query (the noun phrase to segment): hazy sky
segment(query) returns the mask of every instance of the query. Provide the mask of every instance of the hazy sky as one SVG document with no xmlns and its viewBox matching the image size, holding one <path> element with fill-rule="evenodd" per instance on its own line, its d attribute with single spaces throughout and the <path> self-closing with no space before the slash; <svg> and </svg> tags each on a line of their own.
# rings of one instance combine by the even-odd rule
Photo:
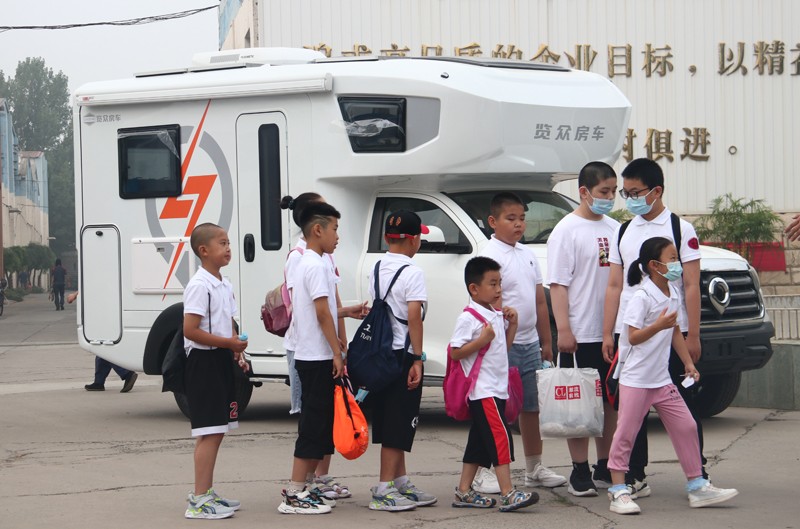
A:
<svg viewBox="0 0 800 529">
<path fill-rule="evenodd" d="M 137 26 L 80 28 L 59 30 L 13 30 L 0 33 L 0 69 L 8 76 L 14 77 L 18 62 L 28 57 L 42 57 L 55 72 L 61 71 L 69 77 L 71 92 L 86 82 L 128 77 L 138 72 L 189 66 L 194 52 L 217 50 L 218 46 L 218 11 L 213 9 L 189 17 Z M 171 13 L 220 4 L 217 0 L 0 0 L 0 25 L 54 25 L 119 20 Z"/>
</svg>

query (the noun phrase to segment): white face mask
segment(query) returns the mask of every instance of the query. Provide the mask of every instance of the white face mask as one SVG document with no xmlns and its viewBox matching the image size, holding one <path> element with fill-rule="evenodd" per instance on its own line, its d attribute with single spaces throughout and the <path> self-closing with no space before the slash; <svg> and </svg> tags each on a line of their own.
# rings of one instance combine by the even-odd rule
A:
<svg viewBox="0 0 800 529">
<path fill-rule="evenodd" d="M 606 199 L 594 197 L 590 195 L 593 201 L 589 206 L 590 210 L 595 214 L 600 215 L 605 215 L 609 213 L 613 208 L 615 201 L 612 199 Z"/>
</svg>

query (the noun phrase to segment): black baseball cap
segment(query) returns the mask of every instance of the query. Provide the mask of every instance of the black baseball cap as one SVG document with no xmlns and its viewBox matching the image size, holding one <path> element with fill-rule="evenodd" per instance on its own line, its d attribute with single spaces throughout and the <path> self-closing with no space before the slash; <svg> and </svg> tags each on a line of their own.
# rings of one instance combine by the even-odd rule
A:
<svg viewBox="0 0 800 529">
<path fill-rule="evenodd" d="M 429 229 L 426 225 L 422 224 L 420 217 L 415 213 L 407 210 L 399 210 L 389 215 L 386 220 L 385 227 L 385 235 L 390 238 L 400 239 L 429 233 Z"/>
</svg>

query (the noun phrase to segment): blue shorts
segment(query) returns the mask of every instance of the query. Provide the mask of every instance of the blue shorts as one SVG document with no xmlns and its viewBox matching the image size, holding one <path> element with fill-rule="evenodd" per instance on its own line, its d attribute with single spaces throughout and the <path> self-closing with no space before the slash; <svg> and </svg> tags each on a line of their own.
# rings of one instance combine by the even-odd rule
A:
<svg viewBox="0 0 800 529">
<path fill-rule="evenodd" d="M 536 375 L 536 371 L 542 369 L 541 347 L 538 341 L 530 344 L 513 344 L 508 353 L 509 365 L 517 367 L 521 376 L 523 388 L 523 406 L 522 411 L 531 412 L 539 412 L 538 389 Z"/>
</svg>

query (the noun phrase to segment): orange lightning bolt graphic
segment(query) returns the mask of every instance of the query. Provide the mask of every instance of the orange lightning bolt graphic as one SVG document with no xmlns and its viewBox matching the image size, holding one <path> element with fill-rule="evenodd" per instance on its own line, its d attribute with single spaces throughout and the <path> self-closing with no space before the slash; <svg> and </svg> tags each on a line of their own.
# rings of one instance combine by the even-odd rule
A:
<svg viewBox="0 0 800 529">
<path fill-rule="evenodd" d="M 185 177 L 203 128 L 204 121 L 210 106 L 210 100 L 205 109 L 181 168 L 181 178 L 184 183 L 182 195 L 197 195 L 196 200 L 182 200 L 178 197 L 170 197 L 166 202 L 159 217 L 161 219 L 189 218 L 184 236 L 190 236 L 195 226 L 209 196 L 217 176 L 216 174 Z M 165 289 L 171 277 L 180 258 L 185 243 L 180 242 L 173 256 L 169 271 L 164 284 Z"/>
</svg>

